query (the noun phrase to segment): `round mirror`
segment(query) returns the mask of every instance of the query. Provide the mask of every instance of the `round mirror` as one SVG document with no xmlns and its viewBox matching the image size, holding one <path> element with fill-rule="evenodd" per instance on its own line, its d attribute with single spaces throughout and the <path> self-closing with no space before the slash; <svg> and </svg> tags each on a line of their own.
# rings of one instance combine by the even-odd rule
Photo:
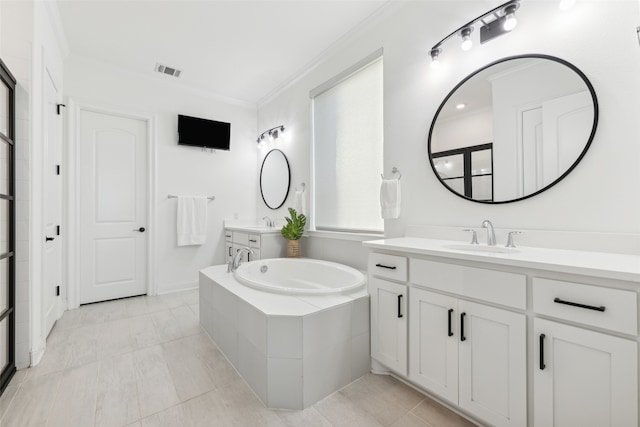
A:
<svg viewBox="0 0 640 427">
<path fill-rule="evenodd" d="M 260 187 L 263 200 L 267 207 L 274 210 L 280 208 L 284 203 L 288 195 L 290 186 L 290 172 L 288 160 L 284 153 L 281 150 L 275 149 L 267 153 L 262 164 L 260 176 Z"/>
<path fill-rule="evenodd" d="M 505 58 L 490 64 L 468 76 L 451 91 L 438 108 L 430 129 L 428 143 L 429 160 L 436 175 L 444 186 L 455 194 L 469 200 L 482 203 L 508 203 L 531 197 L 551 187 L 568 175 L 584 156 L 595 134 L 598 118 L 598 105 L 594 89 L 584 74 L 572 64 L 556 57 L 532 54 Z"/>
</svg>

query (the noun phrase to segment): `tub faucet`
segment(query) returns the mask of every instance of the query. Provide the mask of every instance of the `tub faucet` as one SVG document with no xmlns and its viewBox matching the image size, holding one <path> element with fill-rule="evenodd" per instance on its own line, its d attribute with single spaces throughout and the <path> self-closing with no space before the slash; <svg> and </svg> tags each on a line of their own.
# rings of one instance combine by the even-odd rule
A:
<svg viewBox="0 0 640 427">
<path fill-rule="evenodd" d="M 482 223 L 482 227 L 487 229 L 487 245 L 490 246 L 495 246 L 496 244 L 495 234 L 494 229 L 492 223 L 488 220 L 484 220 Z"/>
<path fill-rule="evenodd" d="M 233 258 L 228 264 L 228 272 L 234 272 L 239 266 L 241 262 L 242 254 L 245 252 L 252 254 L 250 255 L 255 255 L 255 251 L 252 249 L 248 247 L 241 247 L 237 252 Z"/>
<path fill-rule="evenodd" d="M 271 228 L 274 227 L 274 222 L 268 216 L 264 216 L 262 219 L 266 221 L 266 225 Z"/>
</svg>

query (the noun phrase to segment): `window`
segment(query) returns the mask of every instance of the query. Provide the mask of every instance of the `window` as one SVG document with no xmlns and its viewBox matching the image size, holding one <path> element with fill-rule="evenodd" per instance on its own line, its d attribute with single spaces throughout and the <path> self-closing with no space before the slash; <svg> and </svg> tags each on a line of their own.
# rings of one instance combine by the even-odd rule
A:
<svg viewBox="0 0 640 427">
<path fill-rule="evenodd" d="M 380 212 L 379 191 L 383 166 L 383 63 L 380 51 L 370 57 L 311 92 L 313 117 L 314 222 L 316 230 L 383 233 L 384 225 Z"/>
</svg>

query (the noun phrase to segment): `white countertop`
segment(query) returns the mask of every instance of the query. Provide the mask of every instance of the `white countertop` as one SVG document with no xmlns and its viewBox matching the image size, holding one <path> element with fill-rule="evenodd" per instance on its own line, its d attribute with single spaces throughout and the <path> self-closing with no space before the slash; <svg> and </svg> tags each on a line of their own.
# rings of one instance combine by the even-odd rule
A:
<svg viewBox="0 0 640 427">
<path fill-rule="evenodd" d="M 258 225 L 225 225 L 225 229 L 233 231 L 243 232 L 251 234 L 280 234 L 282 227 L 269 227 Z"/>
<path fill-rule="evenodd" d="M 490 253 L 461 250 L 444 247 L 448 245 L 461 245 L 465 242 L 409 237 L 363 241 L 365 247 L 382 250 L 404 252 L 414 254 L 426 255 L 494 264 L 529 268 L 627 281 L 640 282 L 640 256 L 597 252 L 527 247 L 518 247 L 516 253 Z"/>
</svg>

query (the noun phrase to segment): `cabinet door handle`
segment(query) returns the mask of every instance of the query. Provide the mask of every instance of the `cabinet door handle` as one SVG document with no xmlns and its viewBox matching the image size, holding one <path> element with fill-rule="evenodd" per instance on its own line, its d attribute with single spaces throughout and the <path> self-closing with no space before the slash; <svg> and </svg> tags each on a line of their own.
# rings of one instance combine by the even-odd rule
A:
<svg viewBox="0 0 640 427">
<path fill-rule="evenodd" d="M 453 309 L 449 309 L 448 312 L 448 336 L 450 337 L 454 335 L 453 331 L 452 330 L 452 314 L 454 310 Z"/>
<path fill-rule="evenodd" d="M 606 308 L 605 306 L 598 306 L 600 307 L 588 305 L 563 300 L 559 298 L 555 298 L 553 302 L 557 303 L 587 309 L 597 311 L 604 312 Z"/>
<path fill-rule="evenodd" d="M 464 311 L 460 316 L 460 341 L 466 341 L 466 338 L 464 332 L 464 319 L 466 315 L 466 314 Z"/>
<path fill-rule="evenodd" d="M 46 242 L 51 241 L 52 241 L 56 238 L 54 237 L 52 237 L 46 236 L 45 239 Z"/>
<path fill-rule="evenodd" d="M 232 249 L 234 249 L 230 246 L 228 249 L 230 250 L 228 252 L 230 253 L 227 255 L 232 256 Z"/>
<path fill-rule="evenodd" d="M 392 270 L 394 270 L 398 267 L 394 266 L 389 266 L 381 264 L 377 263 L 379 264 L 374 265 L 377 267 L 384 268 Z"/>
<path fill-rule="evenodd" d="M 397 298 L 398 303 L 397 312 L 397 317 L 402 319 L 403 315 L 401 311 L 401 303 L 403 295 L 401 294 L 399 294 Z"/>
<path fill-rule="evenodd" d="M 539 339 L 539 368 L 540 370 L 544 370 L 546 366 L 544 362 L 544 340 L 546 336 L 545 334 L 540 334 Z"/>
</svg>

